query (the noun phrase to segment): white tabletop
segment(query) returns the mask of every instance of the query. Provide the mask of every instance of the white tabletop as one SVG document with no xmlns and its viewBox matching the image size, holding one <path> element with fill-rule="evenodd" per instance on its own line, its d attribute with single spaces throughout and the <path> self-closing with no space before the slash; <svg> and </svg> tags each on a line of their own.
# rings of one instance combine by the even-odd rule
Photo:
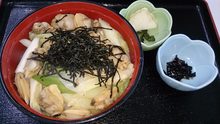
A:
<svg viewBox="0 0 220 124">
<path fill-rule="evenodd" d="M 215 25 L 219 36 L 220 38 L 220 0 L 206 0 L 209 6 L 212 16 L 214 20 Z"/>
</svg>

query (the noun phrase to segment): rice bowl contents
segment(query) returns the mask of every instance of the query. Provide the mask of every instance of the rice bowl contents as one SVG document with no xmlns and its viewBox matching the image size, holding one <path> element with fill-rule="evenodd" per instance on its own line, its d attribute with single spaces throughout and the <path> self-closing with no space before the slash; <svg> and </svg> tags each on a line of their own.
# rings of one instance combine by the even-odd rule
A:
<svg viewBox="0 0 220 124">
<path fill-rule="evenodd" d="M 51 25 L 47 22 L 35 22 L 29 35 L 29 40 L 33 41 L 30 43 L 26 43 L 27 49 L 16 69 L 15 76 L 15 84 L 22 99 L 33 109 L 40 113 L 57 118 L 77 119 L 91 116 L 102 111 L 110 105 L 123 93 L 130 81 L 134 69 L 130 59 L 128 47 L 120 34 L 106 22 L 100 18 L 93 20 L 81 13 L 74 14 L 57 14 L 51 21 Z"/>
</svg>

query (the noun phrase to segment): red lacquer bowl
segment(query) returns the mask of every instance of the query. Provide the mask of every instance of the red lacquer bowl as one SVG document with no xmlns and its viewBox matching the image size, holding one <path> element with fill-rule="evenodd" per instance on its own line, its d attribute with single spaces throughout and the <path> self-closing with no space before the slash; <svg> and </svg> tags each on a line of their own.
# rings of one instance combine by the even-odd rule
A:
<svg viewBox="0 0 220 124">
<path fill-rule="evenodd" d="M 6 42 L 2 45 L 1 58 L 1 81 L 6 92 L 11 100 L 13 104 L 26 114 L 34 118 L 39 119 L 45 122 L 56 122 L 60 123 L 69 122 L 87 122 L 101 117 L 105 115 L 113 110 L 117 107 L 121 105 L 131 94 L 134 90 L 140 78 L 143 66 L 143 54 L 141 46 L 139 41 L 135 32 L 128 22 L 124 18 L 110 10 L 102 6 L 93 3 L 83 2 L 65 2 L 51 5 L 43 8 L 26 17 L 22 22 L 21 21 L 11 33 Z M 28 38 L 28 34 L 31 30 L 33 23 L 38 22 L 47 21 L 45 22 L 50 22 L 55 15 L 60 13 L 71 13 L 73 14 L 78 13 L 82 13 L 86 15 L 90 18 L 95 19 L 101 18 L 106 21 L 121 34 L 127 43 L 129 47 L 131 60 L 134 65 L 135 69 L 130 82 L 127 88 L 123 94 L 112 104 L 108 108 L 102 112 L 90 117 L 76 120 L 68 120 L 55 118 L 46 116 L 35 111 L 28 106 L 20 97 L 14 84 L 15 69 L 21 58 L 26 48 L 18 41 L 21 39 Z"/>
</svg>

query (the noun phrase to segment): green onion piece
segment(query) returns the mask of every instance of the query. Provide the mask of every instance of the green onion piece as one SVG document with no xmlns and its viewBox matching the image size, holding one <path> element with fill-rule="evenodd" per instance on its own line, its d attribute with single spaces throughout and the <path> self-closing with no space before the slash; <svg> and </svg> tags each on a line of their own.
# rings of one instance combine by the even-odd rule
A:
<svg viewBox="0 0 220 124">
<path fill-rule="evenodd" d="M 52 84 L 58 85 L 57 86 L 61 92 L 62 93 L 66 93 L 75 94 L 75 92 L 65 87 L 64 83 L 63 85 L 62 82 L 57 78 L 59 77 L 53 76 L 48 76 L 36 75 L 32 77 L 32 78 L 36 80 L 40 83 L 45 86 L 48 86 Z"/>
<path fill-rule="evenodd" d="M 124 92 L 128 85 L 130 81 L 130 79 L 128 78 L 125 79 L 120 81 L 118 88 L 119 86 L 119 93 L 122 94 Z"/>
</svg>

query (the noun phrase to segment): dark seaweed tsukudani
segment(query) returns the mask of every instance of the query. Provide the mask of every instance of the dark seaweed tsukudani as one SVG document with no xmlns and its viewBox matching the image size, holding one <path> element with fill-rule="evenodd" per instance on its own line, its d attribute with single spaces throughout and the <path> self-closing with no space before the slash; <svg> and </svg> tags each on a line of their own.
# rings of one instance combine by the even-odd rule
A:
<svg viewBox="0 0 220 124">
<path fill-rule="evenodd" d="M 167 70 L 166 72 L 164 71 L 166 75 L 167 75 L 179 81 L 182 79 L 188 79 L 192 78 L 196 76 L 196 72 L 193 72 L 192 74 L 192 66 L 190 66 L 183 60 L 179 59 L 177 55 L 176 55 L 174 59 L 170 62 L 167 63 Z"/>
</svg>

